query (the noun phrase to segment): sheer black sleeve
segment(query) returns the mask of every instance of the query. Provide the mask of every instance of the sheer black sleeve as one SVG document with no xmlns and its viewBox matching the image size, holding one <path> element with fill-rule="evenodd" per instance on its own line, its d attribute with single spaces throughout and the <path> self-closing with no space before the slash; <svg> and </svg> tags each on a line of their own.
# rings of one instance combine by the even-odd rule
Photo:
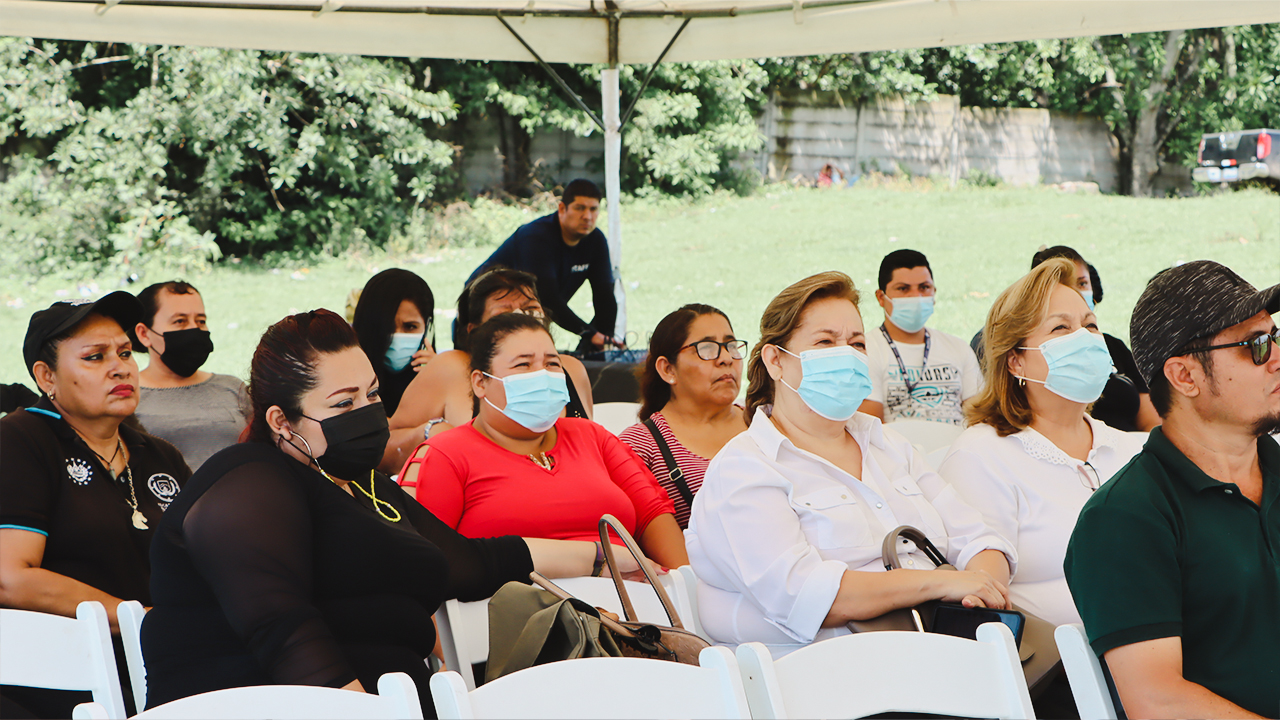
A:
<svg viewBox="0 0 1280 720">
<path fill-rule="evenodd" d="M 534 568 L 527 544 L 518 536 L 472 539 L 463 536 L 443 522 L 392 482 L 387 479 L 388 493 L 394 492 L 401 509 L 418 533 L 441 549 L 448 561 L 449 571 L 447 598 L 468 601 L 480 600 L 492 596 L 501 586 L 510 581 L 529 582 L 529 574 Z"/>
<path fill-rule="evenodd" d="M 277 465 L 254 462 L 235 467 L 214 484 L 190 509 L 183 523 L 183 533 L 192 562 L 212 589 L 229 624 L 275 683 L 341 687 L 357 678 L 312 600 L 313 526 L 311 507 L 299 481 Z"/>
</svg>

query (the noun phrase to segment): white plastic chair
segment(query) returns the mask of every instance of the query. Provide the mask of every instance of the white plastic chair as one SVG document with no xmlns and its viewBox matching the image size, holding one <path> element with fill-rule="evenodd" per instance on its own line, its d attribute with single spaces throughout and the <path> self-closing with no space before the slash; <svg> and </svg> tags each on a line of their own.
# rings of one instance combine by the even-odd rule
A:
<svg viewBox="0 0 1280 720">
<path fill-rule="evenodd" d="M 474 690 L 477 686 L 472 664 L 487 661 L 489 649 L 488 599 L 474 602 L 447 601 L 436 613 L 435 618 L 446 669 L 460 673 L 468 690 Z M 589 604 L 622 615 L 623 609 L 612 580 L 607 578 L 579 577 L 552 580 L 556 585 Z M 664 625 L 669 624 L 666 612 L 656 594 L 646 583 L 624 581 L 638 617 L 641 621 Z M 683 594 L 683 579 L 673 572 L 659 578 L 671 597 Z M 677 602 L 676 609 L 683 623 L 688 627 L 683 611 Z"/>
<path fill-rule="evenodd" d="M 1054 636 L 1080 717 L 1101 720 L 1115 720 L 1118 716 L 1099 659 L 1090 646 L 1083 625 L 1076 623 L 1057 626 Z"/>
<path fill-rule="evenodd" d="M 376 694 L 313 686 L 272 685 L 235 688 L 205 693 L 169 702 L 136 715 L 132 720 L 204 720 L 208 718 L 227 720 L 330 720 L 422 720 L 423 714 L 416 686 L 406 673 L 387 673 L 379 679 Z M 76 706 L 73 718 L 77 720 L 100 720 L 95 702 Z"/>
<path fill-rule="evenodd" d="M 608 402 L 595 404 L 592 413 L 592 419 L 615 435 L 619 434 L 624 430 L 639 421 L 638 414 L 640 407 L 640 403 L 632 402 Z"/>
<path fill-rule="evenodd" d="M 896 431 L 907 439 L 926 456 L 939 449 L 949 447 L 963 431 L 964 427 L 942 422 L 937 422 L 914 419 L 906 419 L 884 424 L 885 428 Z"/>
<path fill-rule="evenodd" d="M 128 674 L 136 708 L 146 708 L 146 672 L 140 640 L 141 625 L 145 614 L 144 606 L 139 601 L 124 601 L 117 606 L 117 613 Z"/>
<path fill-rule="evenodd" d="M 122 692 L 111 640 L 109 622 L 103 605 L 95 600 L 78 604 L 75 619 L 46 613 L 0 608 L 0 684 L 25 687 L 92 692 L 93 699 L 102 709 L 103 717 L 113 719 L 126 718 Z"/>
<path fill-rule="evenodd" d="M 737 647 L 737 656 L 753 719 L 778 718 L 861 717 L 888 712 L 906 712 L 977 718 L 1034 718 L 1034 713 L 1012 633 L 1002 623 L 988 623 L 979 627 L 976 641 L 941 634 L 906 632 L 874 632 L 842 636 L 809 645 L 774 661 L 765 645 L 751 642 Z"/>
<path fill-rule="evenodd" d="M 563 719 L 590 718 L 687 718 L 691 720 L 719 718 L 751 718 L 733 653 L 722 647 L 710 647 L 700 652 L 700 666 L 638 658 L 585 658 L 537 665 L 505 676 L 474 690 L 468 690 L 462 677 L 452 672 L 437 673 L 431 680 L 432 697 L 440 720 L 527 718 Z"/>
<path fill-rule="evenodd" d="M 679 574 L 681 582 L 676 589 L 678 596 L 673 595 L 673 600 L 687 629 L 693 632 L 709 642 L 713 642 L 705 631 L 700 620 L 697 593 L 698 579 L 693 569 L 689 564 L 676 569 L 672 572 Z"/>
</svg>

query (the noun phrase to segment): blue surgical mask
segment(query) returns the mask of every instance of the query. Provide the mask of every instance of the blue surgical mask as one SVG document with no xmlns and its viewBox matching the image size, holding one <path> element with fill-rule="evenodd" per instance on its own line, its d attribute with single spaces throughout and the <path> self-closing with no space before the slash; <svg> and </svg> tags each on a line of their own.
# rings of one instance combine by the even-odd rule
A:
<svg viewBox="0 0 1280 720">
<path fill-rule="evenodd" d="M 779 350 L 800 359 L 803 376 L 798 388 L 793 388 L 784 380 L 779 380 L 782 384 L 796 392 L 809 408 L 820 416 L 833 421 L 844 422 L 853 416 L 872 389 L 867 357 L 850 346 L 844 345 L 837 347 L 807 350 L 797 355 L 777 345 Z"/>
<path fill-rule="evenodd" d="M 392 333 L 391 341 L 385 356 L 386 365 L 394 372 L 400 372 L 407 366 L 416 352 L 421 349 L 425 333 Z"/>
<path fill-rule="evenodd" d="M 1080 290 L 1081 293 L 1090 311 L 1095 313 L 1095 299 L 1092 290 Z"/>
<path fill-rule="evenodd" d="M 1048 390 L 1070 401 L 1082 403 L 1091 403 L 1097 400 L 1115 369 L 1103 336 L 1083 327 L 1070 334 L 1047 340 L 1038 347 L 1023 347 L 1019 349 L 1040 351 L 1044 357 L 1048 368 L 1047 378 L 1043 381 L 1021 376 L 1014 376 L 1027 381 L 1043 384 Z"/>
<path fill-rule="evenodd" d="M 503 383 L 506 396 L 506 408 L 498 408 L 486 397 L 485 402 L 528 430 L 539 433 L 549 430 L 555 423 L 569 399 L 565 375 L 561 373 L 551 373 L 544 369 L 532 372 L 512 374 L 502 379 L 485 372 L 488 377 Z"/>
<path fill-rule="evenodd" d="M 934 296 L 917 296 L 909 297 L 888 298 L 892 305 L 892 311 L 889 318 L 892 323 L 907 333 L 914 333 L 923 329 L 934 311 Z"/>
</svg>

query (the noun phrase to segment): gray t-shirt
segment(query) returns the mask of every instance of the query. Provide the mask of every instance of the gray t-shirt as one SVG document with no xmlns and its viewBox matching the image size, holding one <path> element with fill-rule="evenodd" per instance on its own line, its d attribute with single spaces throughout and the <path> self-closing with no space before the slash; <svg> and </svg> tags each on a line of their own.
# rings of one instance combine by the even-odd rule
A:
<svg viewBox="0 0 1280 720">
<path fill-rule="evenodd" d="M 251 411 L 245 384 L 234 376 L 214 374 L 207 381 L 190 386 L 171 388 L 143 388 L 135 415 L 148 433 L 166 440 L 178 448 L 193 472 L 216 452 L 237 442 Z"/>
</svg>

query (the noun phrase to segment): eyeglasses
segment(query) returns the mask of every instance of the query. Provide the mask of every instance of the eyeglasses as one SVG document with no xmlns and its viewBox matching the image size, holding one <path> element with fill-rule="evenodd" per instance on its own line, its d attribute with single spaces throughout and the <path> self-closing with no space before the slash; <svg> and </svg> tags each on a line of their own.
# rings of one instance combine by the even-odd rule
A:
<svg viewBox="0 0 1280 720">
<path fill-rule="evenodd" d="M 722 348 L 728 352 L 731 359 L 736 360 L 743 359 L 745 350 L 748 344 L 745 340 L 731 340 L 723 342 L 718 342 L 710 340 L 703 340 L 681 347 L 681 351 L 692 346 L 701 360 L 714 361 L 720 358 Z"/>
<path fill-rule="evenodd" d="M 1077 467 L 1082 484 L 1093 492 L 1097 490 L 1102 484 L 1102 480 L 1096 468 L 1087 461 Z"/>
<path fill-rule="evenodd" d="M 1280 328 L 1274 328 L 1270 333 L 1257 336 L 1248 340 L 1234 343 L 1213 346 L 1191 350 L 1182 354 L 1181 356 L 1189 355 L 1198 352 L 1239 347 L 1249 347 L 1251 358 L 1254 365 L 1260 366 L 1268 362 L 1271 356 L 1273 343 L 1280 346 Z"/>
<path fill-rule="evenodd" d="M 546 316 L 543 310 L 534 308 L 525 309 L 519 308 L 508 311 L 512 313 L 526 315 L 544 321 Z"/>
</svg>

